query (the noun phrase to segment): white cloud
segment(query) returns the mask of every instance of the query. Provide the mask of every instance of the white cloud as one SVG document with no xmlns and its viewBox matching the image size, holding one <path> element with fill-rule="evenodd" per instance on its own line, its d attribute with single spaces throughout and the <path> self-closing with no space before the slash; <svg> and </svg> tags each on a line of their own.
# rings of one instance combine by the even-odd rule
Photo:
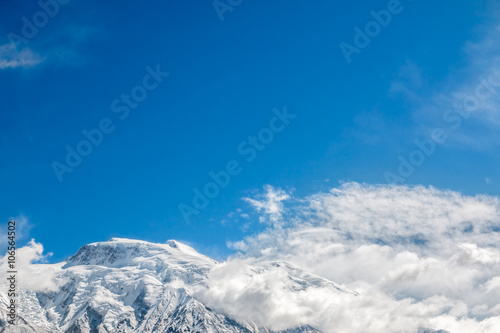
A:
<svg viewBox="0 0 500 333">
<path fill-rule="evenodd" d="M 15 257 L 15 266 L 14 270 L 17 271 L 17 281 L 22 288 L 34 291 L 48 290 L 53 291 L 57 290 L 56 273 L 58 269 L 58 265 L 50 265 L 44 264 L 51 254 L 43 254 L 44 250 L 42 244 L 36 243 L 33 239 L 24 246 L 19 248 L 20 241 L 29 237 L 29 232 L 33 226 L 27 217 L 22 214 L 18 216 L 9 218 L 9 221 L 15 221 L 15 240 L 16 244 Z M 4 252 L 0 257 L 0 287 L 3 291 L 8 290 L 4 287 L 7 271 L 12 270 L 8 268 L 8 253 Z M 8 238 L 6 225 L 4 229 L 0 231 L 0 245 L 5 252 L 8 248 Z"/>
<path fill-rule="evenodd" d="M 500 322 L 500 205 L 498 197 L 484 196 L 466 196 L 456 192 L 438 190 L 432 187 L 376 186 L 348 183 L 327 193 L 320 193 L 301 199 L 288 198 L 287 205 L 280 206 L 279 213 L 288 219 L 260 234 L 231 245 L 245 252 L 240 259 L 232 259 L 218 267 L 218 273 L 211 276 L 211 291 L 205 295 L 207 303 L 242 320 L 247 319 L 245 309 L 262 306 L 264 315 L 259 320 L 275 329 L 307 323 L 326 332 L 414 332 L 421 327 L 448 330 L 452 332 L 497 332 Z M 287 262 L 359 292 L 359 296 L 341 295 L 326 288 L 312 288 L 295 295 L 286 292 L 279 277 L 267 275 L 249 278 L 247 273 L 250 268 L 273 260 Z M 277 210 L 266 210 L 267 205 L 262 202 L 256 208 L 264 214 L 274 214 Z M 293 314 L 292 319 L 282 315 L 281 308 Z M 266 188 L 267 193 L 274 193 L 272 189 Z"/>
<path fill-rule="evenodd" d="M 272 223 L 278 223 L 282 216 L 282 211 L 284 206 L 282 202 L 289 199 L 290 195 L 282 189 L 276 189 L 268 185 L 264 187 L 267 192 L 259 196 L 259 200 L 251 198 L 244 198 L 245 202 L 246 201 L 256 208 L 257 211 L 266 213 L 262 217 L 260 221 L 263 222 L 268 221 Z"/>
<path fill-rule="evenodd" d="M 231 245 L 242 250 L 241 254 L 215 266 L 207 281 L 208 288 L 201 287 L 194 290 L 195 296 L 208 306 L 241 322 L 251 322 L 277 330 L 303 325 L 310 325 L 325 332 L 416 333 L 419 328 L 443 329 L 455 333 L 496 333 L 500 324 L 500 204 L 498 196 L 466 196 L 456 192 L 420 186 L 414 187 L 387 185 L 380 186 L 345 183 L 329 192 L 316 194 L 303 198 L 294 198 L 284 191 L 267 186 L 264 194 L 249 200 L 266 221 L 279 221 L 263 232 Z M 33 290 L 57 290 L 60 265 L 40 265 L 32 263 L 44 259 L 42 245 L 32 241 L 24 248 L 19 249 L 19 280 L 25 288 Z M 324 279 L 339 283 L 333 285 Z"/>
<path fill-rule="evenodd" d="M 22 289 L 34 291 L 54 291 L 58 290 L 58 283 L 56 279 L 57 273 L 60 269 L 61 264 L 51 265 L 43 264 L 51 254 L 45 255 L 43 253 L 43 244 L 37 243 L 32 239 L 27 245 L 16 250 L 15 268 L 17 280 L 17 282 Z M 10 270 L 8 267 L 8 254 L 0 258 L 0 268 L 1 272 L 0 274 L 2 290 L 7 290 L 3 285 L 6 280 L 6 272 Z"/>
<path fill-rule="evenodd" d="M 26 69 L 32 68 L 40 64 L 43 60 L 39 55 L 35 53 L 28 47 L 24 47 L 18 50 L 13 44 L 9 43 L 0 46 L 0 69 L 14 68 L 18 68 L 20 67 Z"/>
</svg>

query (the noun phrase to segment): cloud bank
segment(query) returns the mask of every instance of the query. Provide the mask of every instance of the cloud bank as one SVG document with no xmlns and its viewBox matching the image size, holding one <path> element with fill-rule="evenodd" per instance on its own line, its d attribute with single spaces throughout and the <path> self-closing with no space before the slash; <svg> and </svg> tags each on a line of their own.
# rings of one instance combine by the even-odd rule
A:
<svg viewBox="0 0 500 333">
<path fill-rule="evenodd" d="M 281 190 L 268 187 L 261 198 L 270 198 L 268 202 L 246 200 L 264 215 L 262 219 L 277 222 L 263 233 L 232 244 L 241 254 L 216 267 L 211 276 L 209 290 L 202 296 L 208 305 L 241 320 L 254 320 L 263 325 L 276 329 L 308 324 L 325 332 L 416 332 L 421 328 L 445 329 L 451 332 L 497 332 L 500 325 L 500 207 L 498 198 L 489 196 L 466 196 L 456 192 L 439 190 L 432 187 L 378 186 L 347 183 L 326 193 L 319 193 L 303 198 L 292 198 Z M 286 261 L 302 269 L 346 286 L 358 292 L 358 296 L 336 292 L 324 287 L 313 287 L 297 292 L 287 287 L 280 277 L 269 273 L 256 275 L 248 273 L 255 267 L 264 266 L 271 261 Z M 276 192 L 290 200 L 276 205 Z"/>
<path fill-rule="evenodd" d="M 309 325 L 324 332 L 422 333 L 425 329 L 444 330 L 455 333 L 497 333 L 500 323 L 500 203 L 498 197 L 480 195 L 468 196 L 456 192 L 421 186 L 373 185 L 346 183 L 329 191 L 304 197 L 295 197 L 283 190 L 266 186 L 262 195 L 246 200 L 260 215 L 259 221 L 270 225 L 265 231 L 232 244 L 240 253 L 215 266 L 208 276 L 207 285 L 191 290 L 197 298 L 209 307 L 241 322 L 277 330 Z M 45 260 L 42 245 L 33 241 L 18 250 L 18 270 L 22 288 L 38 291 L 56 290 L 63 282 L 58 276 L 62 265 L 33 264 Z M 3 257 L 1 271 L 7 271 Z"/>
</svg>

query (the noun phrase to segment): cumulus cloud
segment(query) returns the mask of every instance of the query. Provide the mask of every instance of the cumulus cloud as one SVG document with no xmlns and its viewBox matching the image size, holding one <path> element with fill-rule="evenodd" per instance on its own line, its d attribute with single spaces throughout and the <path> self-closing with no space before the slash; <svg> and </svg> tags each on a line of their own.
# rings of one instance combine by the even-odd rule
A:
<svg viewBox="0 0 500 333">
<path fill-rule="evenodd" d="M 415 332 L 422 327 L 447 330 L 451 332 L 497 332 L 500 325 L 500 230 L 499 198 L 490 196 L 466 196 L 456 192 L 420 186 L 414 187 L 390 185 L 378 186 L 347 183 L 326 193 L 319 193 L 303 198 L 291 198 L 289 194 L 287 204 L 280 206 L 279 213 L 287 219 L 262 233 L 233 244 L 242 254 L 215 268 L 209 282 L 210 289 L 203 295 L 208 304 L 241 320 L 251 320 L 256 318 L 275 329 L 307 324 L 327 332 Z M 302 269 L 346 286 L 360 294 L 339 293 L 334 289 L 319 285 L 297 292 L 283 285 L 283 277 L 268 274 L 248 274 L 255 267 L 263 267 L 271 261 L 286 261 Z M 268 201 L 255 206 L 263 215 L 272 215 L 277 211 L 261 208 L 273 205 L 274 195 Z M 247 309 L 264 309 L 261 315 Z M 294 314 L 289 318 L 281 314 L 287 312 Z M 264 192 L 280 191 L 267 188 Z"/>
<path fill-rule="evenodd" d="M 28 47 L 24 47 L 18 50 L 14 44 L 9 43 L 0 46 L 0 69 L 17 68 L 22 68 L 27 69 L 32 68 L 40 64 L 43 60 L 39 55 L 34 52 Z"/>
<path fill-rule="evenodd" d="M 58 265 L 50 265 L 44 264 L 51 255 L 51 253 L 45 255 L 43 245 L 32 240 L 22 247 L 18 247 L 21 241 L 28 238 L 30 230 L 33 226 L 27 217 L 22 214 L 18 216 L 9 218 L 9 221 L 15 221 L 15 239 L 16 243 L 15 260 L 15 267 L 14 269 L 17 273 L 17 282 L 21 288 L 34 291 L 57 291 L 59 283 L 56 278 L 58 269 Z M 1 230 L 0 233 L 0 245 L 5 252 L 0 257 L 0 286 L 2 291 L 9 289 L 2 286 L 6 283 L 7 271 L 13 270 L 8 267 L 8 240 L 6 231 Z M 4 301 L 0 293 L 0 302 Z"/>
<path fill-rule="evenodd" d="M 61 265 L 51 265 L 43 264 L 51 254 L 44 255 L 43 245 L 32 240 L 25 246 L 17 249 L 16 252 L 15 267 L 17 282 L 22 289 L 34 291 L 54 291 L 58 290 L 58 285 L 56 277 Z M 6 280 L 6 272 L 10 270 L 8 266 L 8 253 L 6 255 L 0 258 L 1 281 L 2 285 Z M 6 290 L 4 287 L 2 290 Z"/>
</svg>

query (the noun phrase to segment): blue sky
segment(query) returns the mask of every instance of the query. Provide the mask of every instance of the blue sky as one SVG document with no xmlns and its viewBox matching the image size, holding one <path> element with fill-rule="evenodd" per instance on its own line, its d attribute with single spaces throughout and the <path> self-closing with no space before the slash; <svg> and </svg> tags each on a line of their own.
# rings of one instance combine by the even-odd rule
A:
<svg viewBox="0 0 500 333">
<path fill-rule="evenodd" d="M 157 2 L 146 6 L 138 2 L 104 3 L 73 1 L 64 4 L 28 38 L 23 38 L 23 26 L 43 17 L 39 3 L 1 2 L 0 72 L 2 93 L 0 131 L 2 159 L 0 216 L 5 220 L 22 215 L 27 224 L 23 242 L 35 237 L 58 261 L 72 254 L 83 244 L 121 236 L 159 242 L 174 239 L 185 241 L 213 257 L 224 258 L 229 252 L 225 244 L 264 229 L 251 213 L 253 209 L 242 198 L 255 196 L 267 184 L 303 195 L 325 191 L 347 181 L 372 184 L 387 183 L 387 171 L 410 185 L 423 184 L 470 194 L 499 195 L 498 110 L 500 96 L 481 85 L 482 80 L 498 82 L 498 9 L 491 1 L 401 1 L 390 22 L 347 62 L 339 45 L 343 42 L 355 46 L 355 26 L 363 29 L 373 18 L 371 11 L 387 10 L 391 1 L 321 2 L 314 4 L 296 1 L 254 2 L 225 2 L 216 9 L 211 1 Z M 229 161 L 236 161 L 241 170 L 210 202 L 187 222 L 178 208 L 180 204 L 192 205 L 194 187 L 202 190 L 212 180 L 208 173 L 226 169 Z M 99 128 L 104 120 L 108 131 L 77 166 L 57 177 L 53 162 L 65 163 L 68 145 L 73 150 L 86 138 L 82 132 Z M 238 148 L 252 136 L 258 136 L 285 109 L 293 117 L 250 161 Z M 407 161 L 418 148 L 414 140 L 427 141 L 438 128 L 447 136 L 428 155 L 414 154 L 425 158 L 408 177 L 399 174 L 400 156 Z M 446 121 L 442 116 L 456 104 L 468 101 L 479 90 L 485 98 L 465 117 L 451 111 Z M 134 92 L 146 92 L 148 96 L 126 111 L 113 112 L 127 104 L 120 99 Z M 170 73 L 155 80 L 151 72 Z M 13 34 L 21 37 L 14 46 L 11 42 Z M 144 82 L 152 88 L 145 91 Z"/>
</svg>

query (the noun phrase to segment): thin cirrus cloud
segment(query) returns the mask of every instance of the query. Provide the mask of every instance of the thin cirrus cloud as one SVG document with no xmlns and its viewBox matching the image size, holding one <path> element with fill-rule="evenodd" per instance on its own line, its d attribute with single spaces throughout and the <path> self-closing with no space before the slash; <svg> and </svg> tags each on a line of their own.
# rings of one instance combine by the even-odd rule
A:
<svg viewBox="0 0 500 333">
<path fill-rule="evenodd" d="M 31 230 L 33 226 L 32 224 L 26 216 L 21 214 L 16 217 L 10 217 L 8 221 L 15 221 L 16 225 L 16 229 L 15 234 L 16 240 L 20 240 L 27 239 Z M 4 230 L 0 230 L 0 246 L 6 247 L 9 240 L 7 236 L 8 236 L 7 232 L 8 232 L 7 228 L 2 229 Z"/>
<path fill-rule="evenodd" d="M 365 143 L 391 145 L 392 140 L 388 134 L 399 137 L 406 141 L 409 132 L 413 133 L 410 142 L 421 137 L 430 137 L 433 130 L 437 128 L 443 129 L 448 136 L 444 146 L 463 149 L 482 150 L 495 148 L 500 140 L 499 134 L 500 124 L 500 49 L 498 41 L 500 37 L 500 24 L 497 18 L 494 24 L 486 25 L 477 28 L 477 38 L 466 41 L 458 51 L 463 55 L 463 66 L 454 68 L 439 82 L 428 76 L 429 69 L 409 58 L 399 69 L 395 79 L 390 84 L 388 94 L 399 106 L 406 109 L 412 120 L 410 125 L 397 123 L 394 119 L 383 117 L 384 112 L 377 110 L 358 114 L 355 120 L 355 127 L 347 132 Z"/>
<path fill-rule="evenodd" d="M 0 45 L 0 69 L 10 69 L 17 68 L 30 69 L 38 65 L 44 61 L 44 60 L 41 56 L 34 52 L 28 47 L 23 47 L 19 49 L 11 43 Z"/>
<path fill-rule="evenodd" d="M 86 49 L 87 44 L 95 41 L 99 29 L 94 27 L 70 25 L 54 31 L 50 34 L 42 36 L 37 36 L 36 40 L 30 41 L 28 45 L 21 43 L 7 43 L 0 46 L 0 70 L 11 69 L 19 69 L 30 70 L 44 63 L 48 63 L 58 66 L 81 67 L 92 61 L 93 57 Z"/>
<path fill-rule="evenodd" d="M 464 66 L 449 73 L 448 77 L 431 90 L 428 89 L 423 70 L 415 63 L 409 62 L 402 67 L 397 79 L 392 82 L 390 93 L 394 96 L 398 96 L 404 99 L 410 107 L 416 126 L 416 135 L 429 134 L 435 127 L 443 128 L 449 135 L 448 145 L 458 145 L 472 149 L 486 149 L 497 145 L 498 139 L 497 133 L 500 126 L 500 48 L 498 42 L 500 35 L 500 25 L 496 23 L 478 28 L 478 38 L 465 42 L 461 50 L 464 57 Z"/>
<path fill-rule="evenodd" d="M 378 186 L 347 183 L 326 193 L 319 193 L 303 198 L 289 197 L 285 205 L 275 206 L 275 194 L 284 191 L 269 187 L 258 202 L 249 201 L 268 220 L 278 219 L 276 225 L 261 233 L 231 245 L 242 253 L 219 265 L 210 279 L 210 288 L 202 296 L 208 305 L 243 321 L 258 318 L 261 324 L 277 329 L 307 324 L 326 332 L 416 332 L 422 328 L 443 329 L 453 332 L 497 332 L 500 323 L 500 247 L 498 242 L 500 230 L 500 198 L 489 196 L 466 196 L 456 192 L 439 190 L 431 187 Z M 360 295 L 340 294 L 327 288 L 312 287 L 295 294 L 289 292 L 272 273 L 255 276 L 248 275 L 249 267 L 264 265 L 270 261 L 286 261 L 302 269 L 341 284 Z M 268 206 L 261 200 L 266 197 L 271 198 Z M 262 314 L 248 309 L 266 309 Z M 279 210 L 268 210 L 261 207 L 273 207 Z"/>
</svg>

